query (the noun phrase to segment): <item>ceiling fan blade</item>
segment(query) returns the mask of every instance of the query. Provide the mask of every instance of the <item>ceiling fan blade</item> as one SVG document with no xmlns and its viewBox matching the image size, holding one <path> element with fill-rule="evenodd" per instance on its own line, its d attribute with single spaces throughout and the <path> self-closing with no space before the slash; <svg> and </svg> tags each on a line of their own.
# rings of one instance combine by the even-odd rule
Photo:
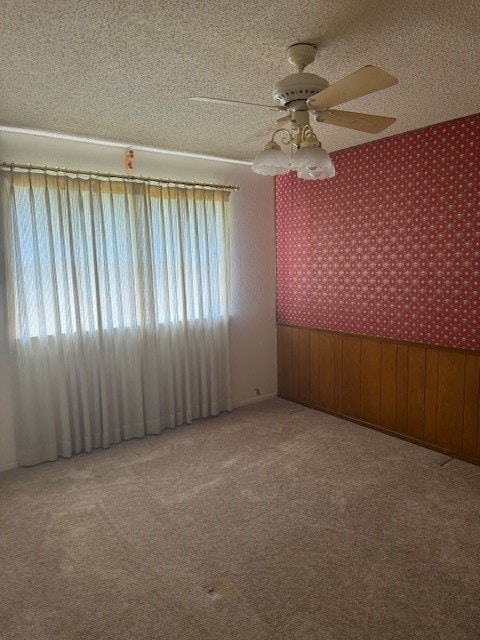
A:
<svg viewBox="0 0 480 640">
<path fill-rule="evenodd" d="M 244 142 L 249 142 L 260 138 L 273 133 L 278 129 L 281 124 L 291 120 L 290 114 L 279 119 L 275 122 L 261 130 L 256 132 L 247 138 L 242 141 Z"/>
<path fill-rule="evenodd" d="M 371 65 L 367 65 L 309 98 L 307 102 L 310 107 L 317 109 L 329 109 L 329 108 L 389 87 L 398 83 L 398 79 L 378 67 Z"/>
<path fill-rule="evenodd" d="M 186 98 L 191 101 L 207 102 L 210 103 L 227 104 L 245 106 L 251 106 L 258 107 L 267 108 L 274 111 L 284 111 L 286 107 L 245 102 L 225 99 L 205 97 L 201 96 L 195 96 Z"/>
<path fill-rule="evenodd" d="M 321 122 L 329 124 L 348 128 L 369 133 L 379 133 L 391 125 L 396 122 L 396 118 L 338 110 L 330 110 L 318 114 L 316 117 L 317 122 Z"/>
</svg>

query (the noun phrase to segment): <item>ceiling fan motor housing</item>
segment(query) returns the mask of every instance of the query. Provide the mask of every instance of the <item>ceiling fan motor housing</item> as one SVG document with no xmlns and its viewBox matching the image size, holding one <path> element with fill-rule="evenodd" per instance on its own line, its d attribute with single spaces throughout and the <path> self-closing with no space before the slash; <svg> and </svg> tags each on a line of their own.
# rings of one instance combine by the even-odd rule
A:
<svg viewBox="0 0 480 640">
<path fill-rule="evenodd" d="M 294 74 L 289 75 L 276 83 L 273 93 L 273 99 L 275 103 L 281 106 L 288 106 L 290 102 L 301 100 L 305 101 L 312 96 L 321 91 L 329 86 L 328 81 L 315 74 L 299 72 Z"/>
</svg>

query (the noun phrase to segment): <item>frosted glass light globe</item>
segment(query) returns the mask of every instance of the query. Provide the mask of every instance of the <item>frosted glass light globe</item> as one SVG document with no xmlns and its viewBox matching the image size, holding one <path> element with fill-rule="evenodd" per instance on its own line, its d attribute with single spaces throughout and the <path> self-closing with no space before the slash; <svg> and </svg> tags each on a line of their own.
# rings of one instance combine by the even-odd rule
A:
<svg viewBox="0 0 480 640">
<path fill-rule="evenodd" d="M 306 180 L 317 180 L 331 178 L 335 177 L 335 168 L 332 162 L 331 167 L 323 169 L 317 169 L 310 172 L 307 168 L 297 172 L 297 176 L 301 179 Z"/>
<path fill-rule="evenodd" d="M 285 155 L 279 148 L 272 147 L 270 148 L 266 148 L 257 155 L 252 164 L 252 169 L 255 173 L 263 175 L 282 175 L 288 173 L 290 167 L 288 159 Z"/>
<path fill-rule="evenodd" d="M 329 155 L 319 146 L 306 146 L 299 149 L 294 155 L 292 163 L 292 169 L 300 172 L 305 170 L 309 172 L 321 171 L 331 171 L 333 165 Z"/>
</svg>

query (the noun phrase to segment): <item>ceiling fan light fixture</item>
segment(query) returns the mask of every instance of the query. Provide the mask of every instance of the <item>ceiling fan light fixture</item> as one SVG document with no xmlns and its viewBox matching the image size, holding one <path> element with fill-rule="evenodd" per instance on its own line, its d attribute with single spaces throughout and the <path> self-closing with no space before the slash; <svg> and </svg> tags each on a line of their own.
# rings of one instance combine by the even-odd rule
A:
<svg viewBox="0 0 480 640">
<path fill-rule="evenodd" d="M 312 73 L 305 73 L 304 69 L 315 60 L 318 45 L 308 42 L 296 42 L 287 49 L 288 61 L 296 68 L 296 72 L 285 77 L 276 83 L 273 93 L 274 106 L 234 100 L 198 96 L 189 99 L 203 102 L 264 107 L 273 110 L 289 113 L 270 126 L 245 141 L 273 132 L 272 139 L 253 161 L 252 171 L 262 175 L 272 176 L 286 174 L 291 169 L 296 170 L 300 178 L 310 180 L 322 179 L 335 176 L 335 169 L 329 155 L 323 150 L 310 125 L 310 115 L 319 123 L 325 123 L 368 133 L 379 133 L 394 123 L 396 118 L 332 109 L 336 106 L 390 87 L 397 83 L 398 79 L 382 69 L 373 65 L 367 65 L 331 85 L 326 79 Z M 290 149 L 292 153 L 297 150 L 290 165 L 273 137 L 281 132 L 286 133 L 281 142 L 285 145 L 291 145 Z M 287 121 L 292 126 L 288 129 L 277 128 L 279 124 Z"/>
<path fill-rule="evenodd" d="M 295 170 L 299 178 L 307 180 L 316 180 L 335 177 L 335 169 L 331 159 L 327 152 L 323 150 L 320 143 L 309 125 L 298 128 L 292 133 L 285 129 L 277 129 L 271 139 L 253 161 L 252 170 L 258 174 L 272 176 L 287 174 L 291 170 Z M 274 141 L 276 134 L 285 134 L 282 140 L 283 144 L 289 144 L 298 149 L 290 163 L 287 157 L 281 150 L 280 145 Z"/>
<path fill-rule="evenodd" d="M 252 164 L 252 171 L 258 174 L 272 176 L 277 175 L 282 175 L 288 173 L 290 169 L 290 165 L 288 159 L 281 150 L 279 145 L 274 140 L 270 140 L 265 146 L 263 151 L 260 152 L 255 158 Z"/>
</svg>

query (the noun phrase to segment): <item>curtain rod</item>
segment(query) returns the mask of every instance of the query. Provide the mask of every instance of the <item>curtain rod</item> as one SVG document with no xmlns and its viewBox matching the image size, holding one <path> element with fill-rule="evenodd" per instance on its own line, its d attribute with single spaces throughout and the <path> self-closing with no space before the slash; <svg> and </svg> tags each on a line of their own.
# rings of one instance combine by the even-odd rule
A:
<svg viewBox="0 0 480 640">
<path fill-rule="evenodd" d="M 20 164 L 3 162 L 0 168 L 4 170 L 7 169 L 15 170 L 17 169 L 59 173 L 89 176 L 95 178 L 111 178 L 144 182 L 155 182 L 160 184 L 202 188 L 207 189 L 215 189 L 229 191 L 237 191 L 240 187 L 230 185 L 196 182 L 183 181 L 170 179 L 146 177 L 134 175 L 95 171 L 89 171 L 77 169 L 69 169 L 65 167 L 50 167 L 45 165 Z"/>
</svg>

